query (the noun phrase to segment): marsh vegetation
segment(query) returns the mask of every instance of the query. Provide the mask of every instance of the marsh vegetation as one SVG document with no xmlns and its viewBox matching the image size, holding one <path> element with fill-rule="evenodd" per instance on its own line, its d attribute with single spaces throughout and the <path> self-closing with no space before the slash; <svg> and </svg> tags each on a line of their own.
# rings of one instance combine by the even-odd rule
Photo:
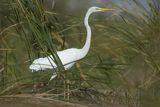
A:
<svg viewBox="0 0 160 107">
<path fill-rule="evenodd" d="M 86 37 L 85 29 L 83 23 L 84 14 L 73 15 L 57 11 L 59 7 L 55 8 L 45 2 L 45 0 L 1 0 L 0 3 L 1 8 L 0 9 L 0 95 L 2 96 L 6 95 L 29 94 L 38 95 L 39 97 L 62 100 L 70 102 L 75 102 L 83 104 L 94 104 L 102 106 L 106 106 L 106 104 L 121 104 L 133 107 L 158 107 L 160 104 L 160 30 L 160 0 L 144 0 L 140 1 L 136 0 L 121 0 L 126 3 L 126 7 L 120 5 L 116 2 L 112 2 L 111 5 L 103 4 L 103 7 L 107 6 L 115 8 L 115 12 L 109 12 L 104 15 L 96 14 L 90 20 L 90 24 L 92 28 L 92 42 L 89 54 L 83 59 L 76 62 L 76 65 L 69 70 L 65 71 L 56 53 L 57 50 L 61 50 L 73 47 L 77 48 L 81 48 L 84 44 Z M 28 67 L 34 59 L 51 55 L 53 55 L 58 66 L 57 70 L 58 76 L 52 81 L 48 83 L 49 79 L 52 74 L 52 70 L 48 70 L 39 72 L 31 73 Z M 54 5 L 56 6 L 56 1 Z"/>
</svg>

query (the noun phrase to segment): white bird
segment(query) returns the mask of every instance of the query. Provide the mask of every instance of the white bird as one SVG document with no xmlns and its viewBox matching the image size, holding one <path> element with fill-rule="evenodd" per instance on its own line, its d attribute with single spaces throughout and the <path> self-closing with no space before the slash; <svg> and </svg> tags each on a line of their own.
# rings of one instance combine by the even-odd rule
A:
<svg viewBox="0 0 160 107">
<path fill-rule="evenodd" d="M 86 40 L 85 44 L 82 49 L 80 49 L 72 48 L 60 51 L 57 51 L 57 55 L 58 55 L 65 69 L 66 70 L 70 69 L 75 63 L 75 61 L 79 60 L 85 57 L 87 54 L 89 50 L 91 42 L 91 29 L 88 23 L 89 17 L 92 13 L 97 12 L 110 10 L 114 10 L 109 8 L 92 7 L 90 8 L 89 8 L 85 16 L 84 20 L 84 24 L 86 28 L 87 34 Z M 39 58 L 33 61 L 33 63 L 29 66 L 29 69 L 33 70 L 32 71 L 32 72 L 36 71 L 49 69 L 53 69 L 57 68 L 57 66 L 53 59 L 54 59 L 52 55 L 49 56 L 41 58 Z M 56 77 L 56 73 L 54 72 L 52 77 L 49 79 L 51 80 Z"/>
</svg>

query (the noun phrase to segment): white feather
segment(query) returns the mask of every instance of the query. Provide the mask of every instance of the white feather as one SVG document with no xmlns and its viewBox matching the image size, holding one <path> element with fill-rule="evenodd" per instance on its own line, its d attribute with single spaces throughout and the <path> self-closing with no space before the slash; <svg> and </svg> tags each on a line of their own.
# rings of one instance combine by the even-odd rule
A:
<svg viewBox="0 0 160 107">
<path fill-rule="evenodd" d="M 88 23 L 89 17 L 93 12 L 98 12 L 102 10 L 99 10 L 103 8 L 96 7 L 92 7 L 90 8 L 89 8 L 84 19 L 84 24 L 86 28 L 87 34 L 87 36 L 85 44 L 82 49 L 78 49 L 74 48 L 68 49 L 62 51 L 58 51 L 57 54 L 59 57 L 65 69 L 66 70 L 72 67 L 75 63 L 75 61 L 79 60 L 85 57 L 87 54 L 89 50 L 91 42 L 91 29 Z M 48 56 L 43 58 L 39 58 L 33 61 L 33 62 L 30 66 L 29 68 L 33 71 L 32 72 L 36 71 L 49 69 L 53 69 L 57 68 L 57 66 L 54 61 L 54 59 L 51 54 L 50 56 Z M 49 79 L 51 80 L 56 77 L 56 73 L 53 73 L 53 76 Z"/>
</svg>

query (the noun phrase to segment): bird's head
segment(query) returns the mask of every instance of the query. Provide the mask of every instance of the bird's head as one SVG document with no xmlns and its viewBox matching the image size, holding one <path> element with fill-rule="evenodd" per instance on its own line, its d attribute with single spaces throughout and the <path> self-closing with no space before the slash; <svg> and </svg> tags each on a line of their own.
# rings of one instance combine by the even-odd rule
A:
<svg viewBox="0 0 160 107">
<path fill-rule="evenodd" d="M 88 10 L 91 12 L 95 12 L 106 11 L 113 10 L 115 9 L 107 8 L 102 8 L 94 6 L 95 7 L 92 7 Z"/>
</svg>

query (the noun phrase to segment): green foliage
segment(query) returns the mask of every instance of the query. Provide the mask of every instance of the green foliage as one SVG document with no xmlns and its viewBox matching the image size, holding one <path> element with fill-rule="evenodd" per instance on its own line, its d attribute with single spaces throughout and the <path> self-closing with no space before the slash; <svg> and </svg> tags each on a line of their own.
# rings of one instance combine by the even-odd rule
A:
<svg viewBox="0 0 160 107">
<path fill-rule="evenodd" d="M 160 39 L 160 0 L 146 1 L 147 6 L 137 0 L 128 1 L 128 5 L 131 2 L 130 8 L 119 7 L 115 3 L 116 10 L 106 15 L 112 15 L 106 20 L 92 20 L 90 21 L 92 28 L 93 35 L 92 36 L 92 46 L 88 56 L 80 61 L 77 62 L 76 66 L 68 71 L 65 71 L 56 53 L 57 50 L 61 50 L 70 47 L 82 47 L 83 42 L 80 41 L 85 40 L 85 36 L 78 38 L 78 37 L 86 34 L 80 32 L 85 32 L 82 20 L 84 19 L 71 16 L 67 16 L 46 10 L 43 0 L 12 0 L 8 1 L 2 0 L 0 3 L 6 10 L 6 12 L 1 11 L 0 46 L 0 71 L 0 94 L 3 95 L 7 94 L 28 93 L 37 88 L 36 84 L 47 84 L 45 87 L 38 89 L 40 94 L 41 92 L 48 97 L 72 101 L 93 102 L 98 104 L 113 103 L 121 103 L 134 106 L 146 106 L 150 107 L 153 103 L 155 107 L 159 105 L 160 99 L 159 87 L 160 59 L 159 53 L 160 45 L 159 41 Z M 51 55 L 53 55 L 58 67 L 57 73 L 59 74 L 57 78 L 48 84 L 48 79 L 52 76 L 52 71 L 41 72 L 35 73 L 31 73 L 28 68 L 28 66 L 35 58 Z M 71 41 L 77 41 L 72 44 Z M 118 14 L 114 14 L 114 12 L 118 12 Z M 150 104 L 147 103 L 151 100 Z"/>
</svg>

